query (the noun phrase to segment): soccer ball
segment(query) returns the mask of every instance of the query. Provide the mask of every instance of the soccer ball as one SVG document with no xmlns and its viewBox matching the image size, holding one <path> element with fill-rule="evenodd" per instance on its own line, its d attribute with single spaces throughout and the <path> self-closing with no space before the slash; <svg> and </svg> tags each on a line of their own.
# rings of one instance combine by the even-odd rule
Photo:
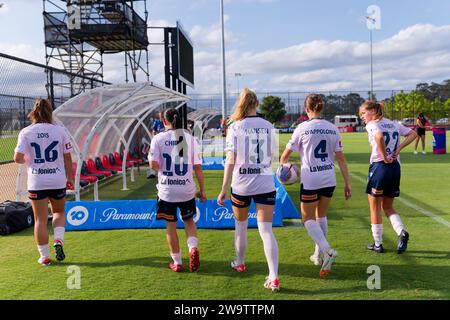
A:
<svg viewBox="0 0 450 320">
<path fill-rule="evenodd" d="M 298 168 L 295 164 L 287 163 L 278 168 L 276 175 L 279 181 L 284 185 L 289 185 L 293 184 L 299 180 L 299 170 Z"/>
</svg>

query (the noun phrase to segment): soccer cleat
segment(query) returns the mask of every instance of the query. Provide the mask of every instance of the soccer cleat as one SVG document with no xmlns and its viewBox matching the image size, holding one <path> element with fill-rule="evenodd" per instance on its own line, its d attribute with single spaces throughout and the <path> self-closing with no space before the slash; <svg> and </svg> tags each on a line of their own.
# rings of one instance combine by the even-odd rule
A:
<svg viewBox="0 0 450 320">
<path fill-rule="evenodd" d="M 335 249 L 330 249 L 328 252 L 324 253 L 323 257 L 323 261 L 322 266 L 320 272 L 320 277 L 324 277 L 328 275 L 331 270 L 331 267 L 333 263 L 338 255 L 337 251 L 333 250 Z"/>
<path fill-rule="evenodd" d="M 267 289 L 272 290 L 272 292 L 278 291 L 280 290 L 279 281 L 278 279 L 270 280 L 267 276 L 264 285 L 264 287 Z"/>
<path fill-rule="evenodd" d="M 416 154 L 417 156 L 418 152 L 416 150 L 413 152 L 415 156 Z"/>
<path fill-rule="evenodd" d="M 194 247 L 193 247 L 190 252 L 189 261 L 189 266 L 190 272 L 194 272 L 198 270 L 200 266 L 199 253 L 199 252 L 198 248 Z"/>
<path fill-rule="evenodd" d="M 421 154 L 426 155 L 426 152 L 424 151 L 421 152 L 423 153 Z"/>
<path fill-rule="evenodd" d="M 231 262 L 231 268 L 239 272 L 241 272 L 241 273 L 246 271 L 246 265 L 244 263 L 240 264 L 237 263 L 236 260 Z"/>
<path fill-rule="evenodd" d="M 56 241 L 55 239 L 53 246 L 55 249 L 56 259 L 59 261 L 63 261 L 65 258 L 65 254 L 63 248 L 63 243 L 62 241 L 57 239 Z"/>
<path fill-rule="evenodd" d="M 49 266 L 51 264 L 51 260 L 48 258 L 42 258 L 42 257 L 38 259 L 38 263 L 42 265 L 43 266 Z"/>
<path fill-rule="evenodd" d="M 378 253 L 384 253 L 384 249 L 381 243 L 379 246 L 374 245 L 376 244 L 374 243 L 367 245 L 367 249 L 370 250 L 374 251 Z"/>
<path fill-rule="evenodd" d="M 313 264 L 317 266 L 322 265 L 323 261 L 323 256 L 320 252 L 319 255 L 314 254 L 310 256 L 310 261 L 314 263 Z"/>
<path fill-rule="evenodd" d="M 409 234 L 406 230 L 402 230 L 401 234 L 398 237 L 397 253 L 400 254 L 406 251 L 409 238 Z"/>
<path fill-rule="evenodd" d="M 176 262 L 173 262 L 173 261 L 169 263 L 169 267 L 172 271 L 177 272 L 181 272 L 182 270 L 182 265 L 174 263 Z"/>
</svg>

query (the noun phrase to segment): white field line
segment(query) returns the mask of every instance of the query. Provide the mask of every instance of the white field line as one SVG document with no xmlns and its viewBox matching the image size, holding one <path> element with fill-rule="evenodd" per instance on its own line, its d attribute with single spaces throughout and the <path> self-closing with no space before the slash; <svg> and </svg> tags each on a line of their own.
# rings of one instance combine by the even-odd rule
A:
<svg viewBox="0 0 450 320">
<path fill-rule="evenodd" d="M 429 217 L 441 224 L 449 228 L 450 228 L 450 222 L 425 209 L 424 209 L 413 203 L 399 196 L 398 200 L 407 206 Z M 365 184 L 368 182 L 364 179 L 350 172 L 350 176 L 356 180 L 357 180 Z"/>
</svg>

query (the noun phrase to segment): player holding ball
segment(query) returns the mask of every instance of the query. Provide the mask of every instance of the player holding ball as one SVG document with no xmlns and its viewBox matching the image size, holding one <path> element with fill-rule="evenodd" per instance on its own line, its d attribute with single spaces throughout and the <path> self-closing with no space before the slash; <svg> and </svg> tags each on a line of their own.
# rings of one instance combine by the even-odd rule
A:
<svg viewBox="0 0 450 320">
<path fill-rule="evenodd" d="M 321 265 L 320 276 L 324 278 L 330 271 L 333 263 L 338 255 L 337 251 L 331 248 L 326 238 L 328 226 L 327 219 L 327 210 L 332 198 L 336 184 L 334 157 L 335 155 L 345 182 L 344 191 L 345 198 L 349 199 L 352 193 L 346 161 L 342 149 L 339 131 L 335 125 L 322 118 L 324 106 L 323 98 L 317 94 L 310 94 L 305 101 L 305 109 L 309 120 L 302 123 L 296 128 L 281 157 L 280 162 L 282 166 L 288 164 L 290 156 L 294 151 L 300 153 L 301 163 L 301 186 L 300 195 L 302 219 L 308 233 L 316 244 L 315 251 L 310 260 L 316 265 Z"/>
</svg>

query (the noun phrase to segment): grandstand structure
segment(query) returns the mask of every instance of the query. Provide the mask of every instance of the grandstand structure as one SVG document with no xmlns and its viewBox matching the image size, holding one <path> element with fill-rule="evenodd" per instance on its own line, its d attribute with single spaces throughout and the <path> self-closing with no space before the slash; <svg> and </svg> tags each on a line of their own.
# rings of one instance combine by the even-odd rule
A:
<svg viewBox="0 0 450 320">
<path fill-rule="evenodd" d="M 82 77 L 71 77 L 67 80 L 58 82 L 49 75 L 47 81 L 50 87 L 54 86 L 69 89 L 71 98 L 83 91 L 91 84 L 86 78 L 98 80 L 103 80 L 104 61 L 102 57 L 106 54 L 124 53 L 125 82 L 131 81 L 136 82 L 138 72 L 143 73 L 149 82 L 149 67 L 147 25 L 148 14 L 146 0 L 43 0 L 43 11 L 46 53 L 46 65 L 62 69 L 68 72 Z"/>
</svg>

